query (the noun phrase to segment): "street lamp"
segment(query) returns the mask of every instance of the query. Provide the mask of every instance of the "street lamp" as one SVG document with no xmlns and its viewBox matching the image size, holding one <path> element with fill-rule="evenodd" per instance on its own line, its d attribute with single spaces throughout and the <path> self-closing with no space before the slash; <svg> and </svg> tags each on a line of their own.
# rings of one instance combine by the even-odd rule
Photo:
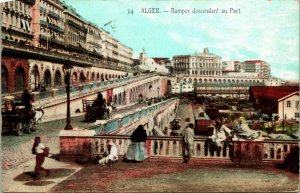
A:
<svg viewBox="0 0 300 193">
<path fill-rule="evenodd" d="M 71 71 L 73 67 L 69 64 L 65 64 L 63 67 L 64 72 L 65 76 L 64 78 L 66 91 L 67 93 L 67 110 L 66 125 L 64 129 L 65 130 L 71 130 L 74 128 L 71 125 L 70 108 L 70 85 Z M 69 60 L 68 62 L 70 62 Z"/>
</svg>

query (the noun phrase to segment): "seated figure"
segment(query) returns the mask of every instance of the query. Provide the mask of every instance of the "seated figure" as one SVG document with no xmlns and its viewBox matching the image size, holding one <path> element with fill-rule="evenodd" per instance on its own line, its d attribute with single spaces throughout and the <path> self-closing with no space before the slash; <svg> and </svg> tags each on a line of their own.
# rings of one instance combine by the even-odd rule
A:
<svg viewBox="0 0 300 193">
<path fill-rule="evenodd" d="M 99 164 L 103 165 L 107 164 L 111 166 L 114 162 L 118 161 L 118 149 L 116 145 L 112 142 L 110 142 L 108 146 L 108 155 L 103 157 L 103 158 L 99 160 Z"/>
<path fill-rule="evenodd" d="M 231 137 L 231 131 L 224 123 L 222 126 L 222 122 L 220 118 L 218 118 L 215 120 L 215 124 L 213 134 L 211 137 L 212 141 L 219 147 L 221 147 L 223 142 L 227 140 L 228 137 Z"/>
</svg>

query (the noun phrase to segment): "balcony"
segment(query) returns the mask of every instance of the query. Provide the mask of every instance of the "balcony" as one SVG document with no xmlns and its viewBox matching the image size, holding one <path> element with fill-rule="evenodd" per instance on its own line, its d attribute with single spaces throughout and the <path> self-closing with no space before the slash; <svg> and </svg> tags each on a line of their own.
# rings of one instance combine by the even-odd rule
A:
<svg viewBox="0 0 300 193">
<path fill-rule="evenodd" d="M 87 29 L 84 27 L 78 24 L 73 21 L 68 19 L 67 22 L 67 24 L 76 28 L 80 30 L 85 32 L 86 34 Z"/>
<path fill-rule="evenodd" d="M 54 18 L 55 19 L 59 20 L 61 17 L 56 13 L 52 11 L 50 11 L 49 10 L 48 15 Z"/>
<path fill-rule="evenodd" d="M 35 3 L 35 0 L 23 0 L 26 2 L 32 5 L 36 4 Z"/>
<path fill-rule="evenodd" d="M 50 43 L 52 43 L 60 45 L 64 45 L 64 42 L 59 40 L 55 38 L 50 37 L 46 38 L 48 37 L 44 35 L 40 35 L 40 40 L 47 41 Z"/>
<path fill-rule="evenodd" d="M 40 20 L 40 25 L 41 25 L 52 30 L 60 33 L 64 33 L 64 30 L 61 28 L 51 23 L 47 22 L 43 20 Z"/>
</svg>

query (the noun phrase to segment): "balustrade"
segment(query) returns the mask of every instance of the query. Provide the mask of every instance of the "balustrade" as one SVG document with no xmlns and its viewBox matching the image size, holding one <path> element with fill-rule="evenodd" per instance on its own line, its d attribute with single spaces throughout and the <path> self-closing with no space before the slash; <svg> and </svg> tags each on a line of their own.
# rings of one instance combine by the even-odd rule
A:
<svg viewBox="0 0 300 193">
<path fill-rule="evenodd" d="M 292 150 L 293 146 L 298 146 L 298 142 L 296 141 L 281 141 L 277 140 L 279 141 L 264 141 L 263 144 L 263 160 L 266 161 L 280 161 L 284 160 L 285 156 Z"/>
<path fill-rule="evenodd" d="M 146 146 L 148 151 L 149 156 L 153 158 L 157 157 L 158 158 L 177 158 L 182 159 L 183 155 L 183 148 L 182 137 L 175 137 L 171 136 L 167 137 L 149 136 L 146 142 Z M 194 147 L 193 158 L 204 159 L 213 159 L 230 160 L 230 150 L 229 146 L 224 144 L 221 148 L 217 150 L 212 148 L 211 144 L 206 140 L 208 138 L 196 137 L 194 143 Z M 120 156 L 124 156 L 128 148 L 131 143 L 130 136 L 118 135 L 102 135 L 104 136 L 99 136 L 92 138 L 91 142 L 92 154 L 95 155 L 101 155 L 107 150 L 107 146 L 109 142 L 113 142 L 117 145 Z"/>
</svg>

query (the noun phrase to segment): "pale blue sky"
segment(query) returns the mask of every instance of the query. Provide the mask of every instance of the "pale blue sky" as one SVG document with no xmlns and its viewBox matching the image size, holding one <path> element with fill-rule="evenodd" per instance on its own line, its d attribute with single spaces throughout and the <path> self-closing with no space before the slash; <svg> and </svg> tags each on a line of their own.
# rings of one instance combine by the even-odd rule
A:
<svg viewBox="0 0 300 193">
<path fill-rule="evenodd" d="M 109 25 L 103 27 L 121 42 L 127 45 L 133 49 L 136 58 L 144 47 L 149 57 L 171 57 L 181 54 L 193 54 L 196 52 L 202 52 L 203 48 L 208 47 L 210 51 L 222 57 L 222 60 L 236 60 L 241 61 L 255 59 L 260 59 L 268 62 L 271 66 L 271 71 L 272 75 L 286 79 L 299 79 L 299 4 L 297 0 L 225 0 L 189 0 L 181 1 L 177 0 L 163 1 L 146 0 L 142 1 L 126 0 L 115 1 L 93 0 L 64 0 L 67 4 L 72 5 L 82 17 L 102 27 L 109 21 L 114 21 L 115 30 Z M 200 9 L 219 8 L 218 13 L 212 14 L 207 13 L 189 14 L 179 14 L 171 13 L 171 8 L 193 10 L 193 8 Z M 142 8 L 150 8 L 152 7 L 159 8 L 161 13 L 157 14 L 150 13 L 146 14 L 141 12 Z M 239 9 L 241 13 L 221 13 L 221 9 L 225 9 L 230 10 L 230 8 Z M 128 14 L 128 9 L 133 11 L 133 15 Z"/>
</svg>

